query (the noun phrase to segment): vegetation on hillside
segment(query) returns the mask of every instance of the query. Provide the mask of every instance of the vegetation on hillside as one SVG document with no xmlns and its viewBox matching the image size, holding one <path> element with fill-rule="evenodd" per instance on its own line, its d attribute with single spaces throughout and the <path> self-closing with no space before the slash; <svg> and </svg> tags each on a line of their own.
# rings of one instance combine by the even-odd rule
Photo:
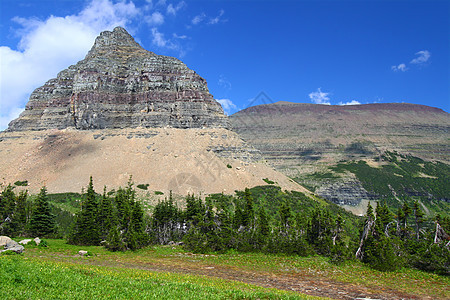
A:
<svg viewBox="0 0 450 300">
<path fill-rule="evenodd" d="M 341 163 L 330 169 L 338 174 L 346 171 L 353 172 L 367 191 L 381 199 L 386 201 L 391 209 L 396 209 L 402 206 L 404 202 L 410 202 L 417 200 L 430 210 L 434 212 L 448 214 L 450 210 L 450 166 L 440 162 L 435 162 L 425 161 L 419 158 L 408 155 L 403 155 L 396 152 L 391 152 L 387 151 L 376 160 L 382 164 L 378 167 L 371 167 L 364 161 Z"/>
<path fill-rule="evenodd" d="M 70 232 L 65 236 L 70 243 L 80 245 L 103 245 L 112 251 L 134 250 L 150 244 L 182 243 L 187 250 L 199 253 L 217 252 L 224 253 L 232 249 L 242 252 L 260 252 L 306 256 L 317 255 L 328 257 L 336 264 L 356 258 L 379 270 L 391 271 L 407 266 L 442 274 L 450 274 L 450 264 L 449 240 L 450 219 L 446 217 L 426 218 L 418 202 L 406 202 L 393 213 L 385 202 L 374 209 L 370 206 L 365 218 L 356 217 L 334 204 L 319 198 L 311 198 L 300 192 L 286 192 L 275 186 L 266 186 L 237 191 L 235 195 L 214 194 L 202 199 L 193 195 L 186 196 L 186 205 L 183 209 L 176 205 L 171 194 L 168 199 L 161 201 L 147 215 L 143 210 L 140 202 L 135 199 L 135 193 L 131 179 L 127 187 L 99 195 L 94 191 L 92 177 L 85 193 L 81 196 L 80 208 L 73 218 Z M 35 202 L 32 216 L 24 225 L 17 227 L 18 219 L 24 220 L 17 207 L 31 206 L 18 200 L 27 193 L 15 194 L 10 186 L 1 193 L 0 202 L 2 215 L 1 234 L 48 236 L 54 234 L 54 223 L 48 222 L 46 226 L 36 226 L 37 210 L 41 213 L 49 210 L 40 208 L 41 199 L 48 199 L 44 187 Z"/>
</svg>

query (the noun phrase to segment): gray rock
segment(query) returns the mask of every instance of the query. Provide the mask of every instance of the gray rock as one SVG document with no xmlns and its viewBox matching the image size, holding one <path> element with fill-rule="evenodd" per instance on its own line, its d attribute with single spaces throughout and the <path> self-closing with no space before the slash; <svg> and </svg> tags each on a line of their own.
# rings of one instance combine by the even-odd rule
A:
<svg viewBox="0 0 450 300">
<path fill-rule="evenodd" d="M 12 241 L 12 239 L 6 236 L 0 236 L 0 247 L 2 247 L 6 246 L 7 243 Z"/>
<path fill-rule="evenodd" d="M 26 245 L 33 240 L 29 239 L 25 239 L 20 241 L 19 240 L 19 244 L 24 245 Z"/>
<path fill-rule="evenodd" d="M 229 121 L 221 106 L 209 92 L 205 80 L 179 60 L 172 57 L 157 55 L 144 49 L 120 26 L 111 31 L 102 32 L 97 38 L 94 45 L 83 60 L 60 72 L 56 78 L 50 80 L 32 93 L 24 111 L 19 118 L 9 124 L 9 131 L 60 129 L 71 127 L 83 130 L 89 129 L 150 127 L 197 128 L 230 128 Z"/>
<path fill-rule="evenodd" d="M 18 254 L 22 253 L 24 251 L 24 247 L 16 242 L 12 240 L 7 242 L 4 248 L 4 250 L 0 251 L 0 252 L 11 251 L 12 251 Z"/>
</svg>

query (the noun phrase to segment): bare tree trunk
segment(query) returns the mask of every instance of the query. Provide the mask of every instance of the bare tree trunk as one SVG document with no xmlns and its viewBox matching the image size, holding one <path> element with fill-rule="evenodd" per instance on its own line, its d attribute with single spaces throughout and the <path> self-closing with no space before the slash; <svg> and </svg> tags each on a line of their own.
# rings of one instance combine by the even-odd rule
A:
<svg viewBox="0 0 450 300">
<path fill-rule="evenodd" d="M 367 238 L 370 231 L 371 231 L 374 224 L 374 220 L 368 220 L 364 228 L 360 243 L 359 247 L 356 253 L 356 258 L 360 260 L 362 260 L 363 254 L 362 249 L 364 242 Z"/>
</svg>

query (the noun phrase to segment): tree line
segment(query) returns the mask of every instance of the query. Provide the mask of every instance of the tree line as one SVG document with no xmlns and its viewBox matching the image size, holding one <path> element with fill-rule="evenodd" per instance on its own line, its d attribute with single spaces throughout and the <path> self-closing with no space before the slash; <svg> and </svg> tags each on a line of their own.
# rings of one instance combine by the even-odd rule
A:
<svg viewBox="0 0 450 300">
<path fill-rule="evenodd" d="M 304 256 L 313 255 L 326 256 L 336 263 L 357 259 L 378 270 L 392 271 L 404 266 L 450 275 L 450 262 L 449 239 L 450 219 L 446 217 L 426 218 L 418 202 L 405 203 L 395 213 L 391 212 L 386 203 L 379 203 L 375 209 L 369 204 L 366 216 L 362 218 L 351 215 L 335 205 L 324 201 L 315 201 L 298 192 L 283 192 L 279 187 L 269 186 L 246 189 L 233 195 L 215 194 L 203 198 L 193 195 L 187 195 L 183 207 L 178 206 L 170 193 L 169 197 L 157 203 L 150 212 L 144 212 L 141 202 L 137 200 L 131 179 L 126 187 L 107 193 L 105 188 L 102 194 L 95 193 L 92 178 L 81 200 L 79 212 L 75 215 L 67 239 L 69 243 L 81 245 L 102 245 L 113 251 L 133 250 L 152 244 L 180 243 L 189 251 L 203 253 L 229 251 L 279 253 Z M 55 233 L 55 216 L 51 214 L 46 189 L 42 188 L 34 203 L 28 203 L 26 191 L 15 194 L 12 187 L 8 185 L 0 195 L 0 234 L 50 236 Z"/>
</svg>

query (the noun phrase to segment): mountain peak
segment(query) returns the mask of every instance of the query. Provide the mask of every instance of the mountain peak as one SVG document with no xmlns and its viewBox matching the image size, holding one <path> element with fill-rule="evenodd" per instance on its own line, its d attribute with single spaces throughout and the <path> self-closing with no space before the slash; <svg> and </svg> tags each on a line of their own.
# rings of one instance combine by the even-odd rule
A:
<svg viewBox="0 0 450 300">
<path fill-rule="evenodd" d="M 94 45 L 83 60 L 59 73 L 57 78 L 52 79 L 32 93 L 24 111 L 18 118 L 10 123 L 8 130 L 14 131 L 33 130 L 60 129 L 71 127 L 79 129 L 130 128 L 142 127 L 149 128 L 165 127 L 184 128 L 229 128 L 229 122 L 220 105 L 209 92 L 206 81 L 178 59 L 155 54 L 142 48 L 124 28 L 118 26 L 112 31 L 104 31 L 96 39 Z"/>
<path fill-rule="evenodd" d="M 118 26 L 113 29 L 113 31 L 104 31 L 100 33 L 97 37 L 93 46 L 86 57 L 101 55 L 108 53 L 117 52 L 120 48 L 121 52 L 125 52 L 130 53 L 138 51 L 152 53 L 142 48 L 126 30 L 122 27 Z"/>
</svg>

